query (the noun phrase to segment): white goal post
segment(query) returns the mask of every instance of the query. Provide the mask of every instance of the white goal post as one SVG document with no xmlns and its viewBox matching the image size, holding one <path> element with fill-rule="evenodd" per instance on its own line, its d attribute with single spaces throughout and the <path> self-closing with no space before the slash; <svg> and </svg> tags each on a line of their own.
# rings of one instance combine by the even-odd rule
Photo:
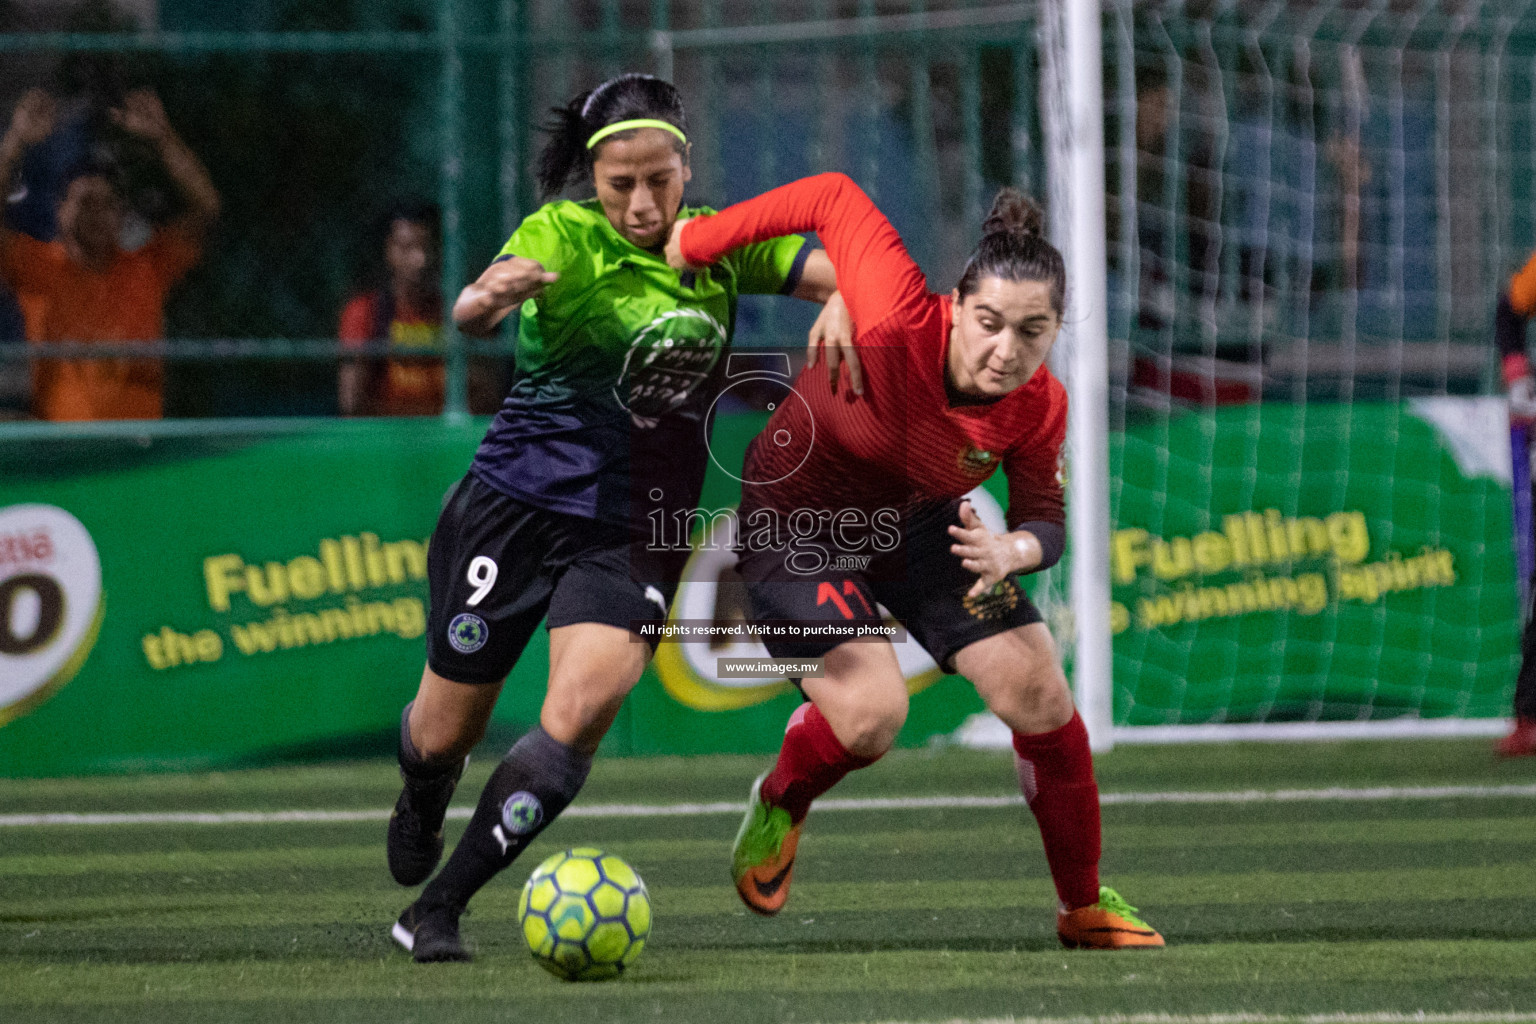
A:
<svg viewBox="0 0 1536 1024">
<path fill-rule="evenodd" d="M 1050 232 L 1065 258 L 1069 288 L 1068 315 L 1053 355 L 1053 367 L 1069 391 L 1068 453 L 1069 481 L 1070 590 L 1073 628 L 1073 663 L 1076 698 L 1094 750 L 1108 750 L 1113 742 L 1109 562 L 1107 259 L 1104 196 L 1104 152 L 1100 14 L 1098 0 L 1045 0 L 1042 12 L 1042 122 L 1045 126 Z"/>
<path fill-rule="evenodd" d="M 1302 12 L 1279 5 L 1224 5 L 1207 19 L 1170 4 L 1101 0 L 1041 0 L 1039 95 L 1051 236 L 1067 259 L 1067 318 L 1051 364 L 1070 394 L 1067 458 L 1069 581 L 1047 581 L 1046 612 L 1069 659 L 1075 696 L 1097 752 L 1119 743 L 1499 735 L 1505 728 L 1519 620 L 1507 557 L 1509 445 L 1486 397 L 1494 367 L 1488 327 L 1498 287 L 1536 241 L 1536 63 L 1515 56 L 1514 35 L 1536 42 L 1536 15 L 1496 18 L 1476 7 L 1427 28 L 1428 0 L 1403 10 L 1322 2 Z M 1325 525 L 1358 524 L 1358 551 L 1320 541 Z M 1462 403 L 1463 429 L 1415 403 Z M 1214 570 L 1170 564 L 1203 543 Z M 1389 494 L 1373 505 L 1351 475 Z M 1247 527 L 1271 533 L 1244 549 Z M 1234 700 L 1229 711 L 1209 695 L 1224 689 Z M 1391 495 L 1426 495 L 1417 505 Z"/>
</svg>

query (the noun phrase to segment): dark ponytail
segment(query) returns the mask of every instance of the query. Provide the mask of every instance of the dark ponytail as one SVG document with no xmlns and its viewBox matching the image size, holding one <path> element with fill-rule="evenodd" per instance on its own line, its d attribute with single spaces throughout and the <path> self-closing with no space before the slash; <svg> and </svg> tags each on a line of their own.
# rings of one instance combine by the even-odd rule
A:
<svg viewBox="0 0 1536 1024">
<path fill-rule="evenodd" d="M 587 142 L 596 131 L 618 122 L 641 118 L 661 120 L 673 125 L 686 135 L 687 121 L 680 93 L 671 83 L 649 75 L 630 73 L 610 79 L 589 92 L 579 95 L 564 107 L 552 108 L 553 117 L 542 127 L 548 138 L 538 160 L 538 178 L 543 197 L 549 198 L 559 194 L 567 184 L 587 174 L 595 157 L 595 152 L 587 148 Z M 611 135 L 599 144 L 599 149 L 610 139 L 624 139 L 631 136 L 633 129 Z M 686 142 L 676 138 L 673 143 L 679 153 L 686 152 Z"/>
<path fill-rule="evenodd" d="M 1063 256 L 1045 237 L 1044 215 L 1038 204 L 1030 197 L 1012 187 L 1005 187 L 998 193 L 991 210 L 983 225 L 983 236 L 967 263 L 957 286 L 961 300 L 974 292 L 982 278 L 996 277 L 1011 281 L 1038 281 L 1048 285 L 1053 308 L 1059 317 L 1064 311 L 1066 275 Z"/>
</svg>

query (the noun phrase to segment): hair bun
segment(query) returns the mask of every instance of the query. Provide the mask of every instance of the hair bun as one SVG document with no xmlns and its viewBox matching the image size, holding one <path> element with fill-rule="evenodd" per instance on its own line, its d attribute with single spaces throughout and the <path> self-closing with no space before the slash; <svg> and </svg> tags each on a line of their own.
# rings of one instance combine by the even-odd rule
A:
<svg viewBox="0 0 1536 1024">
<path fill-rule="evenodd" d="M 998 192 L 990 212 L 983 224 L 983 235 L 1006 234 L 1027 238 L 1044 238 L 1044 214 L 1038 203 L 1031 197 L 1009 185 Z"/>
</svg>

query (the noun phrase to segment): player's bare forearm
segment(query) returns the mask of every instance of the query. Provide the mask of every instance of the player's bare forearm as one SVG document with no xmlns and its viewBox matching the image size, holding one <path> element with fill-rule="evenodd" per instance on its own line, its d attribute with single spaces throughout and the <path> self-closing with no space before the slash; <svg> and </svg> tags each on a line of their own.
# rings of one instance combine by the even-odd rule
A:
<svg viewBox="0 0 1536 1024">
<path fill-rule="evenodd" d="M 963 567 L 979 577 L 967 595 L 974 597 L 984 593 L 1009 575 L 1032 572 L 1040 568 L 1044 560 L 1044 546 L 1033 531 L 1022 529 L 1009 532 L 995 533 L 986 527 L 968 500 L 961 503 L 959 513 L 961 524 L 948 527 L 954 542 L 950 552 L 960 558 Z"/>
<path fill-rule="evenodd" d="M 454 305 L 453 316 L 455 324 L 462 333 L 474 337 L 488 337 L 493 335 L 501 323 L 515 307 L 511 305 L 496 306 L 479 284 L 471 284 L 463 290 Z"/>
<path fill-rule="evenodd" d="M 520 308 L 523 302 L 538 295 L 545 287 L 558 279 L 558 274 L 546 270 L 538 260 L 514 256 L 494 261 L 475 282 L 463 289 L 454 305 L 452 318 L 461 332 L 474 337 L 490 337 L 512 311 Z"/>
<path fill-rule="evenodd" d="M 1002 535 L 1002 540 L 1006 542 L 1012 554 L 1013 567 L 1008 572 L 1012 573 L 1028 573 L 1038 569 L 1043 560 L 1043 550 L 1040 540 L 1033 532 L 1026 530 L 1017 530 Z"/>
<path fill-rule="evenodd" d="M 824 250 L 818 248 L 811 251 L 803 267 L 800 279 L 792 293 L 793 297 L 821 304 L 825 304 L 838 289 L 835 268 Z"/>
</svg>

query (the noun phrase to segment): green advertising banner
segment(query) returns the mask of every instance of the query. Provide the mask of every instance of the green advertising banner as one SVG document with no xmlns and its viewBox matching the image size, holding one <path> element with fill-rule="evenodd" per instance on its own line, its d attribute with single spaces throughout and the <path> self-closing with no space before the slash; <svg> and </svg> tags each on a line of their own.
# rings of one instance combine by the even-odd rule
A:
<svg viewBox="0 0 1536 1024">
<path fill-rule="evenodd" d="M 400 708 L 414 694 L 424 662 L 426 547 L 444 492 L 466 470 L 486 424 L 421 420 L 157 425 L 147 436 L 122 425 L 43 433 L 29 428 L 0 442 L 0 774 L 18 776 L 227 766 L 286 758 L 305 759 L 393 752 Z M 669 643 L 631 697 L 605 746 L 614 753 L 771 752 L 798 697 L 787 682 L 718 683 L 709 645 L 689 643 L 685 654 Z M 900 742 L 911 745 L 953 728 L 981 704 L 963 680 L 943 680 L 920 650 L 911 670 L 919 697 Z M 505 687 L 494 720 L 497 738 L 512 737 L 536 721 L 547 670 L 547 638 L 541 630 Z M 693 562 L 679 602 L 714 613 L 718 568 L 707 554 Z M 717 473 L 707 482 L 705 503 L 727 508 L 737 501 L 736 481 Z M 738 449 L 762 424 L 756 417 L 722 418 L 717 425 Z"/>
<path fill-rule="evenodd" d="M 281 425 L 241 430 L 214 423 L 210 436 L 134 436 L 124 433 L 6 440 L 0 451 L 0 545 L 10 545 L 12 578 L 53 580 L 71 610 L 87 595 L 77 563 L 60 563 L 59 522 L 72 522 L 91 550 L 100 597 L 94 631 L 58 630 L 30 607 L 45 604 L 23 585 L 0 608 L 9 644 L 78 668 L 72 676 L 26 660 L 15 666 L 0 655 L 7 721 L 0 729 L 0 773 L 22 775 L 223 765 L 258 756 L 311 755 L 386 735 L 419 679 L 425 612 L 425 547 L 443 491 L 466 467 L 480 430 L 421 424 L 358 421 L 281 429 Z"/>
<path fill-rule="evenodd" d="M 1116 442 L 1117 500 L 1111 537 L 1116 725 L 1367 720 L 1400 717 L 1498 717 L 1508 715 L 1518 657 L 1519 603 L 1513 546 L 1507 409 L 1498 399 L 1438 398 L 1399 404 L 1236 406 L 1131 425 Z"/>
<path fill-rule="evenodd" d="M 222 766 L 392 752 L 400 707 L 414 694 L 424 659 L 426 545 L 444 492 L 465 471 L 485 424 L 421 421 L 160 424 L 146 437 L 123 427 L 19 432 L 0 443 L 0 774 L 18 776 Z M 1489 443 L 1489 432 L 1507 430 L 1499 402 L 1451 399 L 1405 405 L 1238 407 L 1131 425 L 1114 443 L 1116 496 L 1111 543 L 1118 725 L 1505 715 L 1517 659 L 1518 601 L 1511 541 L 1508 448 Z M 771 753 L 799 696 L 787 682 L 720 678 L 719 658 L 764 654 L 753 642 L 664 643 L 604 745 L 611 754 Z M 729 528 L 740 484 L 712 468 L 695 528 L 696 548 L 672 611 L 676 620 L 729 622 L 746 614 L 717 530 Z M 965 681 L 944 675 L 910 640 L 897 650 L 915 700 L 899 743 L 913 746 L 952 732 L 983 706 Z M 536 721 L 547 669 L 547 639 L 541 631 L 505 687 L 493 723 L 493 739 L 510 739 Z M 717 421 L 716 450 L 739 451 L 763 421 L 747 414 Z M 975 497 L 982 518 L 1001 524 L 1000 477 Z"/>
</svg>

